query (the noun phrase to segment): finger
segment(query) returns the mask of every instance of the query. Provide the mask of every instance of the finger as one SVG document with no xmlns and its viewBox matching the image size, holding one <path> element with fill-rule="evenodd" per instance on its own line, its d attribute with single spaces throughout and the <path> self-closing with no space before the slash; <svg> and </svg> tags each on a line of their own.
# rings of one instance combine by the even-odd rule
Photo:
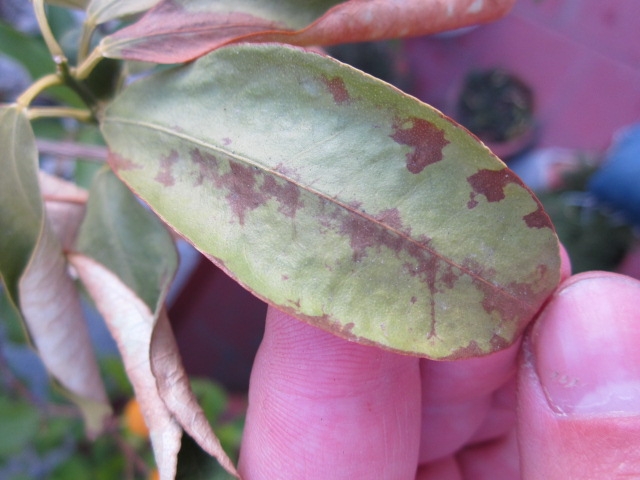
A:
<svg viewBox="0 0 640 480">
<path fill-rule="evenodd" d="M 374 348 L 351 343 L 296 320 L 274 309 L 268 311 L 265 336 L 254 364 L 251 380 L 247 417 L 241 449 L 240 470 L 243 480 L 284 478 L 295 479 L 413 478 L 416 471 L 420 429 L 420 396 L 418 359 L 394 354 Z"/>
<path fill-rule="evenodd" d="M 524 344 L 519 375 L 519 408 L 518 425 L 523 474 L 524 479 L 563 479 L 640 478 L 640 347 L 640 307 L 640 282 L 620 275 L 594 272 L 575 276 L 558 290 L 544 310 Z"/>
<path fill-rule="evenodd" d="M 514 379 L 516 368 L 516 359 L 521 342 L 517 342 L 509 348 L 485 357 L 449 362 L 439 362 L 428 360 L 421 360 L 422 394 L 422 439 L 420 449 L 420 461 L 422 465 L 452 455 L 465 445 L 471 442 L 485 441 L 502 437 L 515 427 L 515 412 L 510 408 L 513 404 L 506 403 L 499 396 L 496 400 L 495 392 Z M 570 274 L 570 261 L 566 250 L 561 246 L 561 277 L 565 280 Z"/>
<path fill-rule="evenodd" d="M 508 382 L 515 374 L 519 342 L 508 348 L 485 357 L 446 362 L 421 360 L 422 392 L 422 439 L 420 449 L 420 463 L 424 464 L 453 454 L 469 441 L 485 422 L 492 406 L 493 393 Z M 503 432 L 511 427 L 507 425 L 502 427 Z"/>
</svg>

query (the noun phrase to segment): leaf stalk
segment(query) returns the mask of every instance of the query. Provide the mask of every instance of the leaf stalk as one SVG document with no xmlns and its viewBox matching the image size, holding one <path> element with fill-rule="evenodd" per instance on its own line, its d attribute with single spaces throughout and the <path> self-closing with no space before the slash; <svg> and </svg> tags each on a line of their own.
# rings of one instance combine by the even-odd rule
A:
<svg viewBox="0 0 640 480">
<path fill-rule="evenodd" d="M 33 120 L 41 118 L 63 117 L 72 118 L 84 122 L 90 122 L 94 119 L 94 115 L 90 110 L 66 107 L 42 107 L 40 108 L 31 108 L 27 111 L 27 115 L 30 120 Z"/>
<path fill-rule="evenodd" d="M 41 78 L 34 83 L 17 98 L 16 103 L 23 108 L 27 108 L 31 103 L 41 92 L 50 87 L 63 84 L 63 80 L 58 73 L 52 73 Z"/>
<path fill-rule="evenodd" d="M 44 0 L 34 0 L 34 9 L 41 33 L 56 65 L 66 64 L 68 61 L 62 49 L 54 36 L 47 19 L 44 4 Z"/>
</svg>

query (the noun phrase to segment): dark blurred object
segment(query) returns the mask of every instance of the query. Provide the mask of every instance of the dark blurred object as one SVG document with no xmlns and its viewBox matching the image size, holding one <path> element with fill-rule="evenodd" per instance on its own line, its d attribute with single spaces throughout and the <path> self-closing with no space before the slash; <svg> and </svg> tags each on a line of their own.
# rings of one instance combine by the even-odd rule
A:
<svg viewBox="0 0 640 480">
<path fill-rule="evenodd" d="M 572 172 L 565 172 L 562 189 L 538 195 L 555 227 L 559 238 L 567 250 L 571 260 L 573 273 L 596 270 L 615 271 L 629 250 L 634 240 L 634 234 L 631 225 L 622 217 L 601 204 L 596 198 L 587 191 L 587 186 L 599 171 L 593 161 L 585 161 L 580 168 Z"/>
<path fill-rule="evenodd" d="M 266 304 L 245 290 L 202 256 L 197 266 L 170 309 L 169 314 L 185 367 L 189 375 L 201 376 L 214 379 L 231 392 L 245 392 L 248 388 L 250 374 L 253 361 L 263 335 Z"/>
<path fill-rule="evenodd" d="M 613 145 L 608 151 L 606 160 L 601 167 L 591 178 L 588 184 L 589 191 L 601 202 L 619 213 L 636 226 L 640 228 L 640 124 L 636 124 L 623 130 L 615 137 Z"/>
<path fill-rule="evenodd" d="M 532 147 L 535 142 L 536 132 L 534 120 L 534 97 L 531 89 L 519 78 L 501 69 L 492 69 L 484 71 L 473 71 L 467 75 L 459 95 L 455 114 L 456 120 L 477 136 L 499 157 L 506 161 L 522 153 Z"/>
<path fill-rule="evenodd" d="M 404 58 L 400 43 L 396 41 L 381 41 L 377 42 L 366 42 L 336 45 L 326 48 L 329 55 L 366 73 L 393 85 L 404 91 L 408 90 L 410 86 L 409 68 Z"/>
</svg>

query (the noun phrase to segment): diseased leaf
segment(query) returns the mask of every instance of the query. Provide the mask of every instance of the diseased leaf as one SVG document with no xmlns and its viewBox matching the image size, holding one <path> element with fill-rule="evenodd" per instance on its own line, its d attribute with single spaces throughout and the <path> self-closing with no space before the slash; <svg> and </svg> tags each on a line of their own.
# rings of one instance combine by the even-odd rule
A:
<svg viewBox="0 0 640 480">
<path fill-rule="evenodd" d="M 232 462 L 224 451 L 207 418 L 190 387 L 190 382 L 183 368 L 177 345 L 170 326 L 168 318 L 163 310 L 158 319 L 152 338 L 150 347 L 151 367 L 156 380 L 159 393 L 165 404 L 184 429 L 197 444 L 206 452 L 217 459 L 227 472 L 237 477 L 238 475 Z"/>
<path fill-rule="evenodd" d="M 45 205 L 50 227 L 60 241 L 63 250 L 69 250 L 74 245 L 78 231 L 85 214 L 85 205 L 88 198 L 88 191 L 72 183 L 40 171 L 39 176 L 39 183 L 42 197 L 45 201 Z"/>
<path fill-rule="evenodd" d="M 167 290 L 177 267 L 177 255 L 173 241 L 165 226 L 154 215 L 138 202 L 134 196 L 110 170 L 106 168 L 97 174 L 92 184 L 90 197 L 87 206 L 87 215 L 80 229 L 76 246 L 77 251 L 86 254 L 112 271 L 141 298 L 152 312 L 156 313 L 162 305 Z"/>
<path fill-rule="evenodd" d="M 111 152 L 109 163 L 119 176 L 176 230 L 258 297 L 304 320 L 349 339 L 433 358 L 457 358 L 487 354 L 513 343 L 559 281 L 559 250 L 557 237 L 539 202 L 514 174 L 472 135 L 436 110 L 382 82 L 326 57 L 274 45 L 237 45 L 218 50 L 192 64 L 146 78 L 128 87 L 106 111 L 101 125 Z"/>
<path fill-rule="evenodd" d="M 280 42 L 303 46 L 324 45 L 430 34 L 494 20 L 507 13 L 516 0 L 415 0 L 398 3 L 392 0 L 353 0 L 342 2 L 334 0 L 261 2 L 257 0 L 224 0 L 213 2 L 206 0 L 164 0 L 136 23 L 104 39 L 100 45 L 104 56 L 162 63 L 179 63 L 192 60 L 226 44 L 242 41 L 261 42 Z"/>
<path fill-rule="evenodd" d="M 155 316 L 146 304 L 114 274 L 87 256 L 74 254 L 69 258 L 106 321 L 110 331 L 117 343 L 147 425 L 161 479 L 171 479 L 175 478 L 177 457 L 180 448 L 181 426 L 187 431 L 197 435 L 196 439 L 204 449 L 217 458 L 230 473 L 235 474 L 235 469 L 219 444 L 189 388 L 189 383 L 182 367 L 175 341 L 164 309 Z M 157 381 L 152 372 L 152 364 L 157 376 Z"/>
<path fill-rule="evenodd" d="M 4 206 L 0 211 L 0 271 L 10 299 L 18 308 L 29 331 L 31 339 L 47 369 L 74 397 L 85 416 L 88 432 L 93 435 L 101 430 L 105 418 L 110 411 L 79 301 L 78 293 L 67 271 L 59 240 L 46 219 L 38 185 L 37 152 L 31 127 L 24 113 L 16 107 L 1 107 L 0 112 L 0 143 L 4 148 L 0 158 L 1 177 L 0 200 Z"/>
<path fill-rule="evenodd" d="M 159 0 L 91 0 L 87 8 L 87 21 L 94 25 L 98 25 L 108 21 L 146 11 L 161 1 Z"/>
<path fill-rule="evenodd" d="M 179 451 L 182 431 L 161 399 L 150 367 L 149 354 L 149 347 L 155 320 L 154 315 L 145 303 L 113 273 L 89 257 L 79 254 L 70 254 L 68 258 L 104 318 L 111 333 L 117 344 L 129 378 L 132 384 L 144 418 L 148 427 L 156 461 L 162 480 L 174 479 L 177 455 Z"/>
<path fill-rule="evenodd" d="M 154 416 L 159 415 L 154 449 L 158 463 L 163 462 L 164 474 L 173 479 L 177 452 L 180 446 L 180 428 L 177 438 L 174 429 L 175 419 L 206 451 L 218 459 L 228 471 L 235 474 L 235 469 L 221 447 L 191 391 L 168 320 L 162 306 L 177 266 L 177 254 L 171 235 L 153 213 L 143 207 L 134 196 L 110 170 L 104 169 L 96 175 L 92 185 L 87 214 L 78 238 L 77 249 L 88 256 L 74 255 L 72 261 L 106 321 L 117 343 L 147 422 L 155 422 Z M 159 443 L 166 433 L 169 439 L 166 443 Z M 157 401 L 165 402 L 161 408 Z"/>
</svg>

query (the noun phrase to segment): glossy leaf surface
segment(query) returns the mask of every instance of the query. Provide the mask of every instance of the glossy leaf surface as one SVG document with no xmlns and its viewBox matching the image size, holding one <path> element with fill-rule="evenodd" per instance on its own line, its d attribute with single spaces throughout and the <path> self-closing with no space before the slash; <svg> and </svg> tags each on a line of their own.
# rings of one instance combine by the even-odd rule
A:
<svg viewBox="0 0 640 480">
<path fill-rule="evenodd" d="M 417 0 L 398 2 L 391 0 L 348 1 L 324 0 L 301 2 L 294 0 L 267 2 L 256 0 L 224 0 L 213 2 L 206 0 L 164 0 L 136 23 L 104 39 L 101 48 L 105 56 L 163 63 L 180 63 L 194 59 L 223 45 L 240 41 L 263 42 L 280 42 L 303 46 L 323 45 L 429 34 L 493 20 L 505 14 L 513 4 L 515 0 Z"/>
<path fill-rule="evenodd" d="M 326 57 L 280 46 L 237 45 L 218 50 L 189 65 L 142 80 L 128 88 L 107 110 L 101 125 L 111 152 L 111 168 L 171 225 L 257 296 L 300 318 L 342 336 L 394 350 L 437 358 L 457 358 L 485 354 L 509 345 L 538 310 L 559 280 L 559 255 L 556 235 L 539 202 L 512 172 L 468 132 L 437 111 L 379 81 Z"/>
</svg>

